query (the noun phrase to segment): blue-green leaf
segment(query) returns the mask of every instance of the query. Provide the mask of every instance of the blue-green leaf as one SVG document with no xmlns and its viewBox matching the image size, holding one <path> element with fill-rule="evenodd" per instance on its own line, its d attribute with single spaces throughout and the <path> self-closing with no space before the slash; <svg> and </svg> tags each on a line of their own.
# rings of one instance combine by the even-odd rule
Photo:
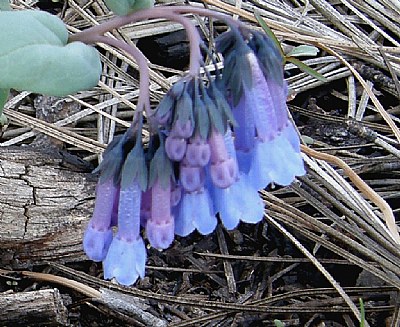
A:
<svg viewBox="0 0 400 327">
<path fill-rule="evenodd" d="M 92 88 L 97 84 L 101 74 L 101 64 L 98 52 L 92 47 L 79 42 L 68 43 L 68 32 L 63 22 L 57 17 L 41 11 L 25 10 L 27 11 L 0 11 L 0 88 L 7 89 L 11 88 L 49 95 L 62 96 L 74 93 L 78 91 Z"/>
<path fill-rule="evenodd" d="M 286 55 L 290 57 L 310 56 L 315 56 L 318 54 L 319 50 L 317 47 L 308 45 L 300 45 L 295 47 Z"/>
<path fill-rule="evenodd" d="M 126 15 L 139 10 L 142 9 L 146 9 L 150 8 L 154 6 L 154 0 L 105 0 L 105 2 L 108 8 L 113 11 L 116 15 Z"/>
<path fill-rule="evenodd" d="M 0 11 L 8 11 L 12 10 L 10 5 L 9 0 L 0 0 Z"/>
</svg>

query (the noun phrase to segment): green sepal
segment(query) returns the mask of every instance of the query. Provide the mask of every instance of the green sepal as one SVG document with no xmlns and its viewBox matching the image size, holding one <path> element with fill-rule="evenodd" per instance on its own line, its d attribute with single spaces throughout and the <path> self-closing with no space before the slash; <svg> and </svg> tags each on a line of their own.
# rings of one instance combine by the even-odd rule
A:
<svg viewBox="0 0 400 327">
<path fill-rule="evenodd" d="M 151 161 L 150 166 L 150 172 L 148 188 L 152 187 L 157 180 L 160 182 L 161 187 L 165 188 L 169 187 L 171 179 L 173 179 L 173 170 L 171 161 L 166 154 L 164 145 L 164 141 L 162 140 L 159 147 L 155 153 Z"/>
<path fill-rule="evenodd" d="M 223 94 L 218 88 L 218 87 L 212 84 L 211 86 L 211 90 L 213 95 L 213 98 L 219 111 L 220 111 L 223 118 L 224 124 L 224 133 L 226 132 L 228 123 L 229 121 L 234 127 L 238 125 L 234 117 L 231 109 L 226 99 Z"/>
<path fill-rule="evenodd" d="M 133 183 L 137 183 L 143 192 L 147 189 L 148 172 L 146 162 L 142 145 L 140 139 L 136 139 L 136 144 L 132 150 L 128 154 L 123 165 L 121 175 L 121 188 L 124 189 L 129 186 Z"/>
<path fill-rule="evenodd" d="M 176 101 L 174 122 L 178 121 L 183 124 L 185 124 L 189 119 L 192 123 L 193 121 L 193 102 L 191 96 L 186 92 L 184 92 L 180 98 Z"/>
<path fill-rule="evenodd" d="M 117 15 L 121 15 L 120 16 L 129 14 L 139 10 L 144 9 L 152 8 L 154 5 L 154 0 L 105 0 L 107 7 Z"/>
<path fill-rule="evenodd" d="M 62 20 L 55 16 L 43 11 L 24 10 L 26 11 L 0 11 L 0 88 L 22 90 L 54 96 L 63 96 L 91 88 L 97 85 L 102 71 L 99 55 L 95 48 L 79 42 L 68 43 L 68 32 Z"/>
<path fill-rule="evenodd" d="M 103 160 L 101 163 L 93 172 L 94 173 L 100 172 L 100 182 L 102 183 L 112 178 L 113 178 L 115 185 L 119 185 L 121 181 L 121 173 L 123 165 L 128 153 L 129 153 L 135 144 L 134 127 L 131 126 L 122 136 L 116 136 L 108 146 L 103 155 Z"/>
<path fill-rule="evenodd" d="M 223 119 L 220 111 L 218 111 L 216 105 L 211 99 L 205 91 L 203 95 L 204 100 L 204 104 L 208 112 L 210 122 L 215 129 L 221 134 L 223 135 L 225 132 Z"/>
<path fill-rule="evenodd" d="M 328 80 L 321 74 L 302 62 L 298 59 L 293 57 L 286 57 L 286 61 L 289 62 L 290 62 L 295 65 L 301 70 L 310 75 L 323 82 L 327 82 Z"/>
<path fill-rule="evenodd" d="M 193 109 L 195 117 L 195 134 L 199 134 L 202 139 L 207 139 L 209 134 L 210 129 L 210 125 L 209 116 L 205 107 L 205 105 L 202 99 L 199 94 L 198 84 L 197 80 L 196 83 L 194 91 Z"/>
<path fill-rule="evenodd" d="M 167 115 L 172 115 L 174 107 L 175 102 L 173 98 L 168 94 L 166 94 L 161 100 L 156 109 L 155 116 L 160 119 L 161 119 Z"/>
</svg>

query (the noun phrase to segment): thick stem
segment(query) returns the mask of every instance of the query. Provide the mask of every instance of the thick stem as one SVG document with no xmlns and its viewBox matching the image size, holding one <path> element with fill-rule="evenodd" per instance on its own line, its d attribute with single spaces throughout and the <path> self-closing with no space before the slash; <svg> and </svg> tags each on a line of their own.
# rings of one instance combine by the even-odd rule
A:
<svg viewBox="0 0 400 327">
<path fill-rule="evenodd" d="M 143 54 L 138 48 L 133 45 L 129 45 L 123 41 L 100 35 L 93 35 L 91 38 L 91 42 L 98 42 L 110 45 L 117 48 L 121 49 L 133 57 L 137 63 L 139 67 L 140 79 L 140 91 L 137 106 L 137 111 L 135 115 L 134 123 L 139 116 L 139 115 L 144 109 L 149 120 L 152 114 L 151 110 L 149 98 L 149 88 L 150 80 L 149 69 L 146 58 Z"/>
<path fill-rule="evenodd" d="M 141 10 L 125 16 L 117 16 L 110 20 L 99 25 L 94 26 L 86 30 L 70 36 L 70 41 L 80 41 L 86 43 L 91 43 L 93 35 L 102 35 L 114 29 L 120 28 L 125 25 L 149 19 L 161 18 L 165 18 L 166 16 L 179 14 L 190 13 L 206 16 L 213 17 L 217 19 L 226 21 L 230 26 L 244 27 L 245 25 L 239 21 L 235 20 L 228 15 L 206 9 L 189 6 L 161 6 L 152 8 Z M 169 20 L 176 20 L 170 17 L 169 16 Z"/>
<path fill-rule="evenodd" d="M 104 23 L 92 27 L 69 37 L 69 42 L 78 41 L 86 43 L 100 42 L 95 40 L 98 36 L 103 35 L 107 32 L 121 27 L 128 24 L 149 19 L 160 18 L 165 18 L 169 20 L 177 22 L 183 25 L 187 32 L 190 43 L 190 68 L 189 73 L 193 75 L 197 75 L 200 68 L 201 57 L 200 46 L 201 40 L 198 32 L 193 24 L 187 18 L 180 16 L 180 14 L 189 13 L 212 17 L 223 20 L 230 26 L 244 27 L 243 23 L 232 19 L 230 16 L 220 13 L 211 11 L 207 9 L 199 8 L 188 6 L 161 6 L 153 8 L 141 10 L 125 16 L 118 16 Z"/>
</svg>

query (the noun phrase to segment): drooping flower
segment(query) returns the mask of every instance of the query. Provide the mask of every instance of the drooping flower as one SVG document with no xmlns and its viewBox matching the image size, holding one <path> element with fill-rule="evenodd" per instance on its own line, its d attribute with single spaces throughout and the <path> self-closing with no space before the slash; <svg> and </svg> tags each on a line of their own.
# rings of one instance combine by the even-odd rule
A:
<svg viewBox="0 0 400 327">
<path fill-rule="evenodd" d="M 146 223 L 146 233 L 149 241 L 152 246 L 158 249 L 165 249 L 170 246 L 174 238 L 174 218 L 171 212 L 171 187 L 169 182 L 165 185 L 161 185 L 160 181 L 156 180 L 151 189 L 152 191 L 152 198 L 151 213 Z"/>
<path fill-rule="evenodd" d="M 115 278 L 120 284 L 127 285 L 133 284 L 139 276 L 143 277 L 145 272 L 146 250 L 143 240 L 140 235 L 141 215 L 141 205 L 142 193 L 147 187 L 147 170 L 141 140 L 137 138 L 136 143 L 132 150 L 127 155 L 121 171 L 121 186 L 118 201 L 117 230 L 116 234 L 112 240 L 106 256 L 103 262 L 104 274 L 104 278 L 109 279 Z"/>
<path fill-rule="evenodd" d="M 214 208 L 226 229 L 234 229 L 239 223 L 239 221 L 250 223 L 257 223 L 264 217 L 264 206 L 263 202 L 259 196 L 256 188 L 249 182 L 249 178 L 243 172 L 239 172 L 234 183 L 226 188 L 221 188 L 211 184 L 211 192 L 214 204 Z M 236 163 L 236 152 L 232 132 L 229 128 L 224 136 L 224 142 L 229 155 Z"/>
<path fill-rule="evenodd" d="M 300 152 L 300 142 L 294 131 L 294 127 L 289 119 L 286 102 L 287 90 L 286 83 L 283 78 L 282 58 L 274 43 L 257 32 L 250 33 L 250 40 L 246 41 L 239 31 L 234 29 L 225 34 L 216 42 L 226 59 L 225 64 L 225 69 L 227 73 L 223 76 L 228 98 L 231 103 L 233 114 L 238 124 L 234 129 L 235 135 L 235 147 L 240 171 L 245 174 L 256 189 L 261 189 L 272 183 L 283 185 L 289 185 L 296 176 L 300 176 L 305 173 L 303 161 Z M 242 71 L 243 77 L 237 74 L 238 67 L 247 67 Z"/>
<path fill-rule="evenodd" d="M 83 247 L 85 252 L 90 259 L 94 261 L 101 261 L 105 258 L 113 236 L 113 233 L 111 228 L 114 203 L 116 196 L 119 191 L 117 187 L 115 186 L 112 177 L 106 181 L 98 183 L 96 191 L 96 201 L 93 215 L 86 229 L 83 239 Z"/>
<path fill-rule="evenodd" d="M 123 285 L 130 285 L 134 283 L 139 276 L 144 278 L 146 255 L 146 249 L 143 240 L 140 235 L 140 215 L 141 191 L 140 186 L 134 182 L 129 186 L 120 190 L 120 195 L 118 213 L 118 230 L 112 241 L 105 258 L 103 262 L 104 274 L 104 278 L 109 279 L 115 278 L 117 282 Z"/>
</svg>

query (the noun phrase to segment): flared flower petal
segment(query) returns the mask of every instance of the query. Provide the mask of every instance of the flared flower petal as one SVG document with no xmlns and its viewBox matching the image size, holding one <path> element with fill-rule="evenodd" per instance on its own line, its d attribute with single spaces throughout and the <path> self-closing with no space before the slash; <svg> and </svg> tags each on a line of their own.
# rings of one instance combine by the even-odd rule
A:
<svg viewBox="0 0 400 327">
<path fill-rule="evenodd" d="M 217 220 L 214 214 L 212 202 L 207 189 L 203 188 L 200 191 L 189 193 L 185 192 L 177 209 L 177 212 L 175 220 L 175 233 L 180 236 L 186 236 L 196 229 L 202 234 L 205 235 L 211 233 L 215 228 L 217 224 Z"/>
<path fill-rule="evenodd" d="M 233 229 L 238 225 L 239 221 L 250 223 L 257 223 L 263 218 L 264 212 L 264 205 L 257 191 L 248 181 L 246 175 L 241 174 L 238 180 L 228 188 L 223 189 L 215 187 L 213 190 L 213 199 L 215 211 L 219 212 L 219 216 L 225 228 L 229 230 Z"/>
<path fill-rule="evenodd" d="M 139 277 L 143 278 L 145 273 L 146 251 L 145 245 L 141 237 L 134 240 L 126 240 L 122 238 L 117 234 L 112 241 L 105 259 L 103 262 L 104 276 L 105 279 L 110 279 L 115 278 L 119 284 L 128 286 L 133 284 Z"/>
<path fill-rule="evenodd" d="M 304 164 L 300 152 L 297 151 L 289 141 L 284 133 L 282 133 L 272 140 L 263 142 L 259 141 L 256 146 L 252 159 L 251 167 L 248 176 L 253 186 L 258 189 L 264 188 L 267 185 L 272 182 L 283 186 L 290 185 L 296 176 L 301 176 L 305 174 Z"/>
</svg>

